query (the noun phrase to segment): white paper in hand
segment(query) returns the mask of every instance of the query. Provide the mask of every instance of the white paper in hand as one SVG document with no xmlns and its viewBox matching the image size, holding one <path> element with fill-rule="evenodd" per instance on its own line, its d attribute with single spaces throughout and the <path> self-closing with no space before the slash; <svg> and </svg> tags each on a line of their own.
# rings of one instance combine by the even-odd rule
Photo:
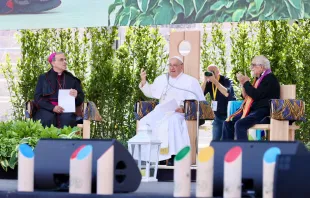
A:
<svg viewBox="0 0 310 198">
<path fill-rule="evenodd" d="M 75 106 L 75 97 L 70 95 L 70 89 L 59 89 L 58 98 L 58 105 L 64 108 L 64 113 L 69 113 L 74 112 L 76 111 Z"/>
</svg>

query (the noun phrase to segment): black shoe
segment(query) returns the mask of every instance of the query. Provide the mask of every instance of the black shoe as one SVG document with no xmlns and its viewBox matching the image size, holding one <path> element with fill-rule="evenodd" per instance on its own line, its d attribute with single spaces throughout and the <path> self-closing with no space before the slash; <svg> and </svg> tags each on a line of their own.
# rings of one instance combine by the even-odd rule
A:
<svg viewBox="0 0 310 198">
<path fill-rule="evenodd" d="M 167 166 L 174 166 L 174 161 L 175 155 L 172 155 L 170 159 L 169 158 Z"/>
<path fill-rule="evenodd" d="M 161 160 L 163 161 L 159 161 L 159 165 L 166 165 L 166 160 Z"/>
</svg>

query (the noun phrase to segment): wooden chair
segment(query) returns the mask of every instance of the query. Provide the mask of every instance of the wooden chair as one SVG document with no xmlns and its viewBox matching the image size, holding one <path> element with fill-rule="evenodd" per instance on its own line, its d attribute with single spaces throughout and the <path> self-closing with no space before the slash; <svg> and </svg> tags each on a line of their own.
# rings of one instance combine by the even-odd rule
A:
<svg viewBox="0 0 310 198">
<path fill-rule="evenodd" d="M 77 127 L 81 128 L 82 132 L 83 139 L 90 139 L 90 120 L 87 120 L 83 119 L 83 124 L 78 124 Z M 85 112 L 87 108 L 87 103 L 84 103 L 83 106 L 83 117 L 85 114 Z"/>
<path fill-rule="evenodd" d="M 96 114 L 95 118 L 93 118 L 90 116 L 89 115 L 87 119 L 85 119 L 85 116 L 84 116 L 87 110 L 88 102 L 84 102 L 83 104 L 83 108 L 81 109 L 82 113 L 80 116 L 81 116 L 83 120 L 83 124 L 78 124 L 77 127 L 81 128 L 82 132 L 83 139 L 90 139 L 90 121 L 93 120 L 97 121 L 101 121 L 101 117 L 97 111 L 96 110 Z M 25 110 L 26 118 L 30 118 L 30 120 L 33 116 L 34 103 L 31 99 L 30 101 L 26 102 L 26 108 Z"/>
<path fill-rule="evenodd" d="M 200 31 L 173 31 L 170 33 L 169 50 L 169 57 L 178 56 L 182 57 L 184 62 L 184 73 L 189 75 L 199 80 L 200 78 Z M 196 164 L 197 149 L 196 151 L 198 141 L 197 137 L 198 133 L 197 128 L 197 120 L 187 120 L 186 122 L 187 124 L 189 137 L 190 139 L 191 152 L 192 164 Z M 182 41 L 189 41 L 191 48 L 189 54 L 184 56 L 180 55 L 179 47 Z"/>
<path fill-rule="evenodd" d="M 295 139 L 295 130 L 299 129 L 300 127 L 295 125 L 295 122 L 291 125 L 289 125 L 289 121 L 287 120 L 276 120 L 272 118 L 271 117 L 270 124 L 257 124 L 250 128 L 251 129 L 269 130 L 268 137 L 269 141 L 294 141 Z M 280 99 L 296 99 L 296 85 L 281 85 L 280 88 Z"/>
<path fill-rule="evenodd" d="M 91 121 L 102 121 L 102 118 L 96 106 L 92 101 L 88 101 L 88 102 L 83 104 L 82 114 L 81 116 L 83 119 L 83 124 L 78 124 L 77 126 L 82 129 L 83 139 L 90 139 L 90 127 Z"/>
</svg>

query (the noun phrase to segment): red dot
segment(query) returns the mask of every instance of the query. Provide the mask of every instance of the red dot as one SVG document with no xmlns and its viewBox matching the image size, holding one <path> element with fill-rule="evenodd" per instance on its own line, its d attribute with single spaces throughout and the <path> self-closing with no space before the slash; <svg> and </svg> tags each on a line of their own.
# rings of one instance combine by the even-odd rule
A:
<svg viewBox="0 0 310 198">
<path fill-rule="evenodd" d="M 230 162 L 231 162 L 235 161 L 238 156 L 242 153 L 242 150 L 240 146 L 236 146 L 232 148 L 226 153 L 225 158 L 224 160 L 229 163 Z"/>
<path fill-rule="evenodd" d="M 14 5 L 12 0 L 8 0 L 10 1 L 7 1 L 6 6 L 12 9 L 13 9 Z"/>
</svg>

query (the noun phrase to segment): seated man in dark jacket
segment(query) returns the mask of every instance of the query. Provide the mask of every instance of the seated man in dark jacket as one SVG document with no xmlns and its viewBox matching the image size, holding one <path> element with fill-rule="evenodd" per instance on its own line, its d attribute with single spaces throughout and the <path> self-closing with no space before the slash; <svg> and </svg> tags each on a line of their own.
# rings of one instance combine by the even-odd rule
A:
<svg viewBox="0 0 310 198">
<path fill-rule="evenodd" d="M 248 136 L 247 132 L 249 128 L 256 124 L 260 123 L 263 118 L 270 115 L 270 105 L 269 103 L 270 99 L 278 99 L 280 96 L 280 85 L 275 75 L 271 72 L 269 60 L 263 56 L 257 56 L 252 60 L 251 67 L 251 73 L 255 80 L 253 85 L 249 82 L 250 78 L 246 76 L 239 74 L 237 76 L 238 80 L 243 87 L 243 95 L 245 99 L 240 109 L 226 120 L 223 125 L 223 140 L 233 140 L 236 133 L 236 140 L 248 140 Z"/>
<path fill-rule="evenodd" d="M 76 126 L 76 117 L 75 113 L 64 113 L 64 108 L 58 105 L 58 91 L 61 89 L 71 89 L 69 94 L 75 98 L 75 107 L 79 106 L 83 103 L 84 99 L 84 94 L 81 87 L 81 83 L 79 79 L 74 76 L 70 72 L 66 71 L 67 67 L 67 63 L 65 55 L 61 52 L 51 54 L 48 60 L 52 67 L 47 73 L 40 75 L 36 88 L 35 95 L 35 105 L 37 109 L 36 113 L 34 115 L 34 120 L 41 120 L 42 126 L 49 126 L 53 125 L 59 128 L 63 128 L 65 126 Z"/>
</svg>

